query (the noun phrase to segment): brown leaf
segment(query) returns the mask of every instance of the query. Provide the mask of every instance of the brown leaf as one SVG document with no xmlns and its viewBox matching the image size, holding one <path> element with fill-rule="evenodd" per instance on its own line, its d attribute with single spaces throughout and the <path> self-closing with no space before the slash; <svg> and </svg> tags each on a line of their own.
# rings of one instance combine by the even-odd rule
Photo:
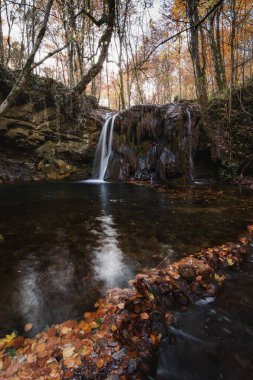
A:
<svg viewBox="0 0 253 380">
<path fill-rule="evenodd" d="M 93 348 L 91 347 L 83 347 L 80 352 L 82 355 L 86 356 L 90 355 L 93 351 Z"/>
<path fill-rule="evenodd" d="M 134 336 L 131 338 L 132 342 L 137 343 L 141 342 L 140 341 L 140 338 L 138 336 Z"/>
<path fill-rule="evenodd" d="M 73 356 L 75 349 L 73 346 L 69 346 L 71 347 L 64 348 L 62 352 L 63 356 L 64 359 L 68 358 L 72 356 Z"/>
<path fill-rule="evenodd" d="M 27 357 L 27 361 L 28 363 L 32 363 L 36 361 L 37 360 L 37 356 L 34 354 L 28 354 Z"/>
<path fill-rule="evenodd" d="M 67 368 L 71 368 L 75 366 L 75 358 L 67 358 L 65 359 L 64 360 L 64 364 Z"/>
<path fill-rule="evenodd" d="M 36 345 L 35 346 L 34 350 L 38 353 L 40 353 L 44 351 L 45 351 L 46 346 L 45 343 L 41 343 Z"/>
<path fill-rule="evenodd" d="M 58 368 L 53 369 L 50 373 L 50 378 L 60 378 L 60 373 Z"/>
<path fill-rule="evenodd" d="M 14 341 L 13 339 L 13 348 L 17 349 L 16 350 L 18 349 L 23 345 L 25 338 L 21 336 L 17 337 Z"/>
<path fill-rule="evenodd" d="M 33 323 L 26 323 L 24 327 L 24 331 L 26 332 L 30 331 L 33 327 Z"/>
<path fill-rule="evenodd" d="M 140 314 L 141 318 L 141 319 L 145 320 L 149 319 L 149 315 L 145 312 Z"/>
<path fill-rule="evenodd" d="M 97 328 L 100 326 L 94 321 L 90 323 L 89 322 L 89 326 L 93 329 Z"/>
<path fill-rule="evenodd" d="M 103 367 L 104 364 L 104 360 L 101 358 L 100 358 L 96 361 L 96 365 L 99 369 Z"/>
<path fill-rule="evenodd" d="M 54 337 L 56 334 L 56 329 L 53 325 L 52 327 L 50 327 L 47 331 L 48 336 L 50 337 Z"/>
<path fill-rule="evenodd" d="M 64 321 L 61 325 L 63 326 L 61 327 L 66 327 L 72 329 L 76 326 L 77 322 L 73 320 L 69 320 L 65 322 Z"/>
<path fill-rule="evenodd" d="M 11 362 L 11 364 L 8 368 L 5 373 L 5 377 L 8 378 L 12 377 L 18 370 L 20 366 L 19 360 L 15 359 Z"/>
<path fill-rule="evenodd" d="M 38 355 L 39 360 L 40 359 L 44 358 L 49 355 L 48 351 L 42 351 L 44 352 L 39 352 Z"/>
</svg>

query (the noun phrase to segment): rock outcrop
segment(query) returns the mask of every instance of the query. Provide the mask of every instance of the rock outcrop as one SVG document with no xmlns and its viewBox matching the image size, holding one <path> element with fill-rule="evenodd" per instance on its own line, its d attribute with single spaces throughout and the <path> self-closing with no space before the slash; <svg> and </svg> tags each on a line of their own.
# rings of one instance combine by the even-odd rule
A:
<svg viewBox="0 0 253 380">
<path fill-rule="evenodd" d="M 211 159 L 205 137 L 205 133 L 200 122 L 200 112 L 198 107 L 195 103 L 179 102 L 161 106 L 149 105 L 144 105 L 134 106 L 118 114 L 115 123 L 114 133 L 113 154 L 109 162 L 107 174 L 108 178 L 115 178 L 125 179 L 134 178 L 140 180 L 149 180 L 156 179 L 167 180 L 179 177 L 184 177 L 191 180 L 195 174 L 206 176 L 210 174 L 207 167 L 201 167 L 201 154 L 204 157 L 206 162 Z M 205 157 L 206 151 L 209 157 Z M 195 159 L 198 154 L 199 160 Z"/>
<path fill-rule="evenodd" d="M 137 105 L 119 113 L 115 121 L 113 144 L 113 152 L 110 158 L 106 175 L 107 179 L 134 180 L 168 180 L 180 178 L 190 181 L 195 178 L 212 178 L 218 176 L 225 179 L 235 178 L 239 174 L 253 175 L 253 125 L 252 92 L 253 85 L 251 81 L 244 89 L 234 90 L 232 98 L 232 108 L 229 116 L 228 98 L 213 99 L 208 106 L 208 120 L 203 124 L 199 107 L 196 102 L 184 101 L 163 105 Z M 103 115 L 109 110 L 98 106 L 96 99 L 88 96 L 78 97 L 64 86 L 50 79 L 32 76 L 13 107 L 0 118 L 0 182 L 7 181 L 53 180 L 71 178 L 86 178 L 91 176 L 92 168 L 95 152 L 103 122 Z M 0 102 L 6 97 L 12 87 L 17 73 L 0 67 Z"/>
<path fill-rule="evenodd" d="M 103 110 L 99 109 L 95 99 L 91 97 L 75 98 L 74 94 L 68 92 L 64 86 L 49 79 L 33 76 L 27 86 L 18 98 L 14 106 L 9 109 L 0 119 L 0 181 L 19 181 L 64 179 L 72 177 L 85 178 L 90 174 L 95 150 L 103 120 L 102 116 Z M 0 75 L 0 102 L 4 99 L 10 90 L 15 78 L 15 73 L 1 68 Z"/>
</svg>

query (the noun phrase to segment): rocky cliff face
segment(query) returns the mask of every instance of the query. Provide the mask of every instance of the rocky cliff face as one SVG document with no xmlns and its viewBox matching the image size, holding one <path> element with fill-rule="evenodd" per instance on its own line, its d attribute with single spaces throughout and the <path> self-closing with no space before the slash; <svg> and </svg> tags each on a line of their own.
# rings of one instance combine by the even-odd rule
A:
<svg viewBox="0 0 253 380">
<path fill-rule="evenodd" d="M 192 179 L 194 175 L 209 175 L 208 170 L 208 161 L 211 161 L 210 154 L 205 139 L 204 132 L 201 126 L 199 109 L 196 105 L 188 103 L 173 103 L 162 106 L 146 105 L 134 106 L 127 110 L 118 114 L 115 122 L 113 152 L 108 167 L 107 174 L 108 178 L 114 178 L 127 179 L 132 178 L 144 180 L 160 179 L 165 180 L 183 176 L 188 179 Z M 201 161 L 203 158 L 207 162 L 207 166 L 204 170 L 201 166 Z"/>
<path fill-rule="evenodd" d="M 231 111 L 229 116 L 229 104 L 228 97 L 221 98 L 212 100 L 209 105 L 209 123 L 207 127 L 208 138 L 212 143 L 212 155 L 215 159 L 220 161 L 220 169 L 221 173 L 224 178 L 233 178 L 237 175 L 253 176 L 253 78 L 245 84 L 244 88 L 235 88 L 232 93 Z"/>
<path fill-rule="evenodd" d="M 38 180 L 64 179 L 69 177 L 86 178 L 91 171 L 94 154 L 103 121 L 102 116 L 103 110 L 99 109 L 94 99 L 87 97 L 76 100 L 71 93 L 67 93 L 64 87 L 50 80 L 43 80 L 34 76 L 27 87 L 17 100 L 16 104 L 5 114 L 0 119 L 0 181 L 14 181 L 21 180 L 25 181 Z M 0 102 L 8 93 L 13 83 L 15 74 L 2 69 L 0 75 Z"/>
<path fill-rule="evenodd" d="M 110 158 L 106 175 L 108 179 L 170 180 L 179 177 L 187 179 L 213 177 L 221 174 L 225 178 L 233 178 L 240 173 L 253 175 L 253 122 L 252 95 L 253 85 L 251 81 L 243 90 L 235 90 L 232 99 L 232 111 L 229 119 L 228 114 L 228 99 L 213 99 L 208 106 L 209 119 L 203 127 L 198 104 L 191 102 L 178 102 L 161 106 L 151 105 L 142 105 L 134 106 L 118 114 L 115 123 L 113 143 L 113 152 Z M 90 178 L 96 148 L 103 122 L 103 114 L 109 111 L 99 107 L 95 99 L 91 97 L 77 97 L 62 85 L 51 80 L 32 76 L 27 86 L 17 100 L 16 104 L 4 115 L 0 117 L 0 182 L 7 181 L 53 180 L 71 178 Z M 16 74 L 0 66 L 0 102 L 6 97 L 14 82 Z"/>
</svg>

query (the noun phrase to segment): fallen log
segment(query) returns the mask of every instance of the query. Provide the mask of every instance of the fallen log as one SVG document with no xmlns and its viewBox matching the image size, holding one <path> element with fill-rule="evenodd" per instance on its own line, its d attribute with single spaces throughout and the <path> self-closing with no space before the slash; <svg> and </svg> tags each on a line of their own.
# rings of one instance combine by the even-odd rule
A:
<svg viewBox="0 0 253 380">
<path fill-rule="evenodd" d="M 241 264 L 251 252 L 251 248 L 253 241 L 253 226 L 248 226 L 248 231 L 246 235 L 240 238 L 238 244 L 228 243 L 217 247 L 206 249 L 163 268 L 152 269 L 143 274 L 139 274 L 130 283 L 131 287 L 124 289 L 116 289 L 109 291 L 107 297 L 99 300 L 95 305 L 97 309 L 95 312 L 86 312 L 81 321 L 68 321 L 58 324 L 38 334 L 32 339 L 27 339 L 10 334 L 0 341 L 0 375 L 2 379 L 22 380 L 71 379 L 76 380 L 95 379 L 100 380 L 104 379 L 111 380 L 141 379 L 146 364 L 145 360 L 151 352 L 159 346 L 160 339 L 165 332 L 168 325 L 177 322 L 173 310 L 180 308 L 185 308 L 197 301 L 217 294 L 226 279 L 226 273 L 239 268 Z"/>
</svg>

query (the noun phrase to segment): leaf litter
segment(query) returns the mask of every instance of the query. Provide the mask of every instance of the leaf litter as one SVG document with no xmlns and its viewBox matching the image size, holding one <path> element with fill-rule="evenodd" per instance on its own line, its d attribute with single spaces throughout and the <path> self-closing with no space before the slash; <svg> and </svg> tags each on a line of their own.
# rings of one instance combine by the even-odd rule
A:
<svg viewBox="0 0 253 380">
<path fill-rule="evenodd" d="M 124 380 L 129 379 L 137 380 L 142 378 L 143 373 L 148 373 L 147 359 L 152 351 L 158 349 L 161 338 L 165 333 L 166 327 L 177 323 L 176 315 L 173 311 L 175 307 L 183 309 L 198 301 L 214 297 L 225 281 L 227 271 L 239 269 L 241 264 L 248 256 L 253 239 L 253 226 L 248 226 L 248 232 L 241 237 L 238 244 L 229 243 L 213 248 L 204 249 L 200 252 L 182 259 L 168 266 L 152 269 L 137 275 L 130 283 L 130 287 L 125 289 L 114 289 L 109 291 L 106 297 L 96 302 L 96 312 L 85 312 L 82 321 L 69 320 L 51 327 L 31 338 L 18 337 L 14 332 L 0 339 L 0 378 L 15 380 L 46 380 L 50 379 L 63 380 L 71 379 L 75 380 L 88 379 Z M 33 328 L 32 323 L 25 325 L 26 332 Z"/>
</svg>

